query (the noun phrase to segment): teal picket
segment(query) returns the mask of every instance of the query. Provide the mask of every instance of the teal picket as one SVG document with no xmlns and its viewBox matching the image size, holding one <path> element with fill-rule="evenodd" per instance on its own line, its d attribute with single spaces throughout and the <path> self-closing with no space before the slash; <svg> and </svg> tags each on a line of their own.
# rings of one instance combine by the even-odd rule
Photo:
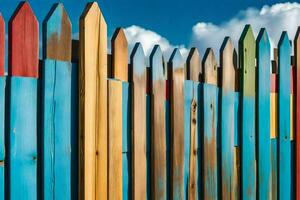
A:
<svg viewBox="0 0 300 200">
<path fill-rule="evenodd" d="M 9 141 L 7 145 L 8 161 L 9 170 L 7 171 L 6 175 L 10 177 L 9 182 L 9 189 L 8 197 L 13 200 L 22 199 L 37 199 L 37 174 L 36 176 L 37 168 L 37 79 L 28 77 L 7 77 L 7 83 L 8 97 L 7 101 L 9 105 L 6 119 L 8 119 L 6 124 L 7 128 L 7 137 L 9 137 Z"/>
<path fill-rule="evenodd" d="M 290 129 L 290 77 L 291 69 L 290 48 L 290 44 L 287 32 L 283 32 L 281 36 L 280 40 L 278 44 L 278 50 L 279 54 L 278 59 L 278 68 L 279 76 L 278 83 L 279 81 L 278 88 L 278 130 L 279 128 L 278 135 L 278 199 L 291 199 L 291 152 Z"/>
<path fill-rule="evenodd" d="M 253 34 L 252 29 L 250 25 L 246 25 L 241 36 L 239 40 L 239 59 L 240 65 L 242 71 L 241 86 L 241 90 L 242 94 L 241 99 L 241 144 L 241 195 L 242 199 L 254 199 L 256 196 L 256 169 L 255 146 L 255 131 L 256 127 L 255 122 L 255 80 L 255 40 Z"/>
<path fill-rule="evenodd" d="M 257 152 L 258 150 L 257 159 L 257 174 L 258 178 L 257 182 L 258 194 L 258 199 L 270 199 L 271 189 L 271 156 L 270 123 L 270 44 L 266 30 L 263 27 L 260 31 L 256 41 L 256 48 L 257 66 L 257 103 L 257 134 Z"/>
<path fill-rule="evenodd" d="M 4 177 L 4 173 L 5 155 L 5 145 L 4 140 L 5 142 L 4 131 L 4 125 L 5 107 L 5 91 L 6 77 L 2 76 L 4 77 L 0 77 L 0 200 L 4 200 L 5 182 Z"/>
<path fill-rule="evenodd" d="M 127 82 L 122 82 L 122 180 L 122 186 L 123 200 L 127 200 L 131 199 L 131 147 L 131 95 L 130 97 L 131 92 L 131 88 L 129 83 Z"/>
<path fill-rule="evenodd" d="M 43 199 L 56 199 L 58 198 L 71 199 L 72 195 L 71 191 L 72 181 L 77 182 L 71 171 L 73 165 L 77 165 L 72 162 L 72 150 L 72 139 L 77 132 L 71 132 L 77 129 L 72 127 L 76 125 L 72 121 L 72 114 L 75 114 L 72 101 L 74 101 L 72 91 L 75 86 L 71 85 L 77 77 L 74 76 L 73 68 L 71 61 L 71 24 L 62 4 L 55 4 L 44 21 L 44 57 L 42 75 L 42 155 L 43 160 L 42 164 L 43 172 Z"/>
<path fill-rule="evenodd" d="M 236 80 L 238 78 L 237 73 L 237 55 L 231 40 L 230 38 L 226 37 L 221 47 L 220 53 L 221 69 L 222 73 L 221 94 L 220 101 L 221 99 L 220 117 L 221 125 L 220 129 L 221 146 L 220 150 L 221 158 L 222 192 L 222 198 L 227 199 L 238 199 L 238 177 L 235 176 L 235 170 L 236 168 L 234 160 L 235 153 L 235 149 L 238 145 L 237 141 L 239 130 L 239 92 L 237 91 Z"/>
</svg>

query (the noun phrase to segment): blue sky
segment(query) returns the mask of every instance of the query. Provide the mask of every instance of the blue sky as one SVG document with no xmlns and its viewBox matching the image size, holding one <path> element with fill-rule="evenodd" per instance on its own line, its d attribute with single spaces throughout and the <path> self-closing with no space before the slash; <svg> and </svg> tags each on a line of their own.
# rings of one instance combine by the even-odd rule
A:
<svg viewBox="0 0 300 200">
<path fill-rule="evenodd" d="M 131 50 L 136 42 L 141 42 L 146 53 L 148 55 L 155 44 L 160 44 L 167 60 L 171 51 L 176 47 L 180 48 L 181 53 L 186 56 L 190 47 L 195 46 L 200 50 L 200 54 L 204 54 L 205 49 L 209 47 L 213 48 L 217 57 L 220 47 L 225 36 L 231 37 L 236 47 L 240 35 L 245 24 L 251 23 L 255 35 L 258 33 L 260 28 L 265 27 L 269 34 L 272 46 L 275 47 L 282 31 L 287 30 L 291 40 L 293 38 L 297 28 L 300 24 L 300 3 L 294 2 L 288 2 L 273 0 L 99 0 L 98 3 L 103 13 L 108 25 L 108 36 L 111 37 L 115 29 L 120 26 L 125 28 L 126 36 Z M 74 35 L 78 35 L 78 28 L 79 18 L 88 0 L 61 0 L 65 7 L 69 15 L 73 25 L 73 31 Z M 30 3 L 41 25 L 41 23 L 53 4 L 58 1 L 46 0 L 29 0 Z M 7 22 L 18 4 L 21 0 L 0 0 L 0 10 Z M 107 48 L 110 49 L 110 43 Z"/>
<path fill-rule="evenodd" d="M 216 24 L 224 23 L 226 21 L 237 15 L 239 11 L 244 10 L 250 7 L 255 7 L 259 9 L 266 4 L 271 5 L 280 2 L 276 0 L 202 0 L 102 0 L 98 2 L 105 16 L 108 26 L 108 34 L 111 35 L 117 26 L 127 27 L 131 25 L 137 25 L 158 33 L 169 40 L 172 44 L 183 44 L 188 45 L 192 34 L 191 29 L 198 21 L 209 22 Z M 64 4 L 73 24 L 74 33 L 78 31 L 78 19 L 85 5 L 89 1 L 83 0 L 60 0 Z M 40 22 L 44 19 L 52 4 L 58 1 L 46 0 L 29 0 L 30 3 L 37 17 Z M 20 0 L 1 0 L 0 5 L 0 9 L 7 22 L 19 1 Z"/>
</svg>

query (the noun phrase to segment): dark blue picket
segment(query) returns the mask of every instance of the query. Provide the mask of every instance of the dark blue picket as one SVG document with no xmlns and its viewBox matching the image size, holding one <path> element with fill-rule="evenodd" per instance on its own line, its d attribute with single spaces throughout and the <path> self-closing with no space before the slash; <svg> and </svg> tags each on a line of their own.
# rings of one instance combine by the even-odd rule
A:
<svg viewBox="0 0 300 200">
<path fill-rule="evenodd" d="M 5 186 L 4 173 L 4 169 L 5 151 L 5 145 L 4 140 L 5 142 L 4 135 L 4 125 L 5 107 L 5 86 L 6 78 L 4 77 L 0 77 L 0 200 L 4 200 L 4 190 Z"/>
<path fill-rule="evenodd" d="M 257 173 L 258 179 L 257 183 L 258 193 L 258 199 L 271 199 L 271 157 L 270 124 L 270 44 L 267 33 L 265 29 L 261 29 L 257 38 L 256 43 L 257 70 L 258 70 L 257 77 L 257 116 L 257 143 L 258 154 L 257 161 Z"/>
<path fill-rule="evenodd" d="M 278 58 L 279 85 L 278 96 L 278 145 L 278 199 L 291 199 L 291 152 L 290 129 L 290 77 L 291 69 L 290 48 L 290 44 L 287 32 L 283 32 L 279 41 L 278 46 L 279 55 Z"/>
</svg>

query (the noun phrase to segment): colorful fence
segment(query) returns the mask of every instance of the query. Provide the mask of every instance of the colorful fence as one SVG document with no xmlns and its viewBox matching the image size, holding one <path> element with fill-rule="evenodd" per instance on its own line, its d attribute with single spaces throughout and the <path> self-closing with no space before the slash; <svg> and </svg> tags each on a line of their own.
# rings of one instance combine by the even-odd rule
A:
<svg viewBox="0 0 300 200">
<path fill-rule="evenodd" d="M 80 19 L 79 41 L 72 40 L 72 25 L 62 4 L 55 4 L 43 22 L 43 57 L 39 62 L 39 25 L 28 2 L 21 2 L 9 22 L 8 39 L 8 72 L 4 72 L 5 27 L 3 19 L 0 15 L 0 199 L 136 199 L 300 199 L 300 148 L 298 144 L 300 127 L 300 65 L 300 28 L 295 37 L 293 54 L 287 33 L 283 32 L 277 47 L 274 51 L 274 60 L 270 60 L 271 49 L 267 31 L 262 28 L 255 40 L 250 24 L 246 25 L 239 40 L 238 52 L 228 36 L 220 47 L 220 67 L 212 49 L 208 48 L 202 60 L 197 48 L 191 49 L 185 61 L 177 48 L 166 62 L 159 45 L 155 45 L 147 62 L 141 43 L 136 44 L 129 56 L 127 40 L 123 28 L 118 28 L 112 38 L 112 54 L 107 55 L 107 25 L 97 3 L 88 3 Z"/>
</svg>

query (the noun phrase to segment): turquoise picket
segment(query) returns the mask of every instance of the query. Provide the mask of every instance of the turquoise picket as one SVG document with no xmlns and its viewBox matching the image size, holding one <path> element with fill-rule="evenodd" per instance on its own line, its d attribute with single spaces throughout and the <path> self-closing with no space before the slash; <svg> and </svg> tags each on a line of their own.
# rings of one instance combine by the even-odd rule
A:
<svg viewBox="0 0 300 200">
<path fill-rule="evenodd" d="M 257 73 L 257 110 L 257 141 L 257 152 L 258 150 L 257 159 L 257 174 L 258 178 L 257 182 L 258 194 L 258 199 L 270 199 L 271 189 L 271 156 L 270 123 L 270 44 L 269 40 L 268 35 L 265 29 L 261 29 L 257 38 L 256 43 Z"/>
<path fill-rule="evenodd" d="M 43 152 L 43 167 L 44 177 L 43 181 L 44 187 L 44 199 L 62 198 L 67 199 L 71 199 L 71 153 L 72 149 L 71 142 L 72 134 L 72 125 L 71 121 L 72 105 L 72 78 L 77 78 L 72 76 L 72 64 L 69 62 L 58 61 L 47 59 L 44 62 L 42 80 L 43 87 L 42 88 L 43 120 L 42 124 Z"/>
<path fill-rule="evenodd" d="M 131 96 L 130 98 L 131 91 L 130 84 L 127 82 L 122 82 L 122 135 L 122 186 L 123 200 L 130 200 L 131 198 L 131 111 Z"/>
<path fill-rule="evenodd" d="M 204 78 L 203 89 L 203 93 L 201 98 L 203 98 L 202 122 L 203 124 L 203 137 L 203 143 L 202 141 L 203 149 L 203 184 L 204 190 L 203 188 L 204 199 L 217 199 L 219 194 L 219 189 L 218 160 L 218 142 L 219 138 L 218 133 L 218 118 L 219 108 L 218 103 L 219 93 L 219 89 L 217 86 L 217 65 L 212 48 L 207 50 L 203 59 Z"/>
<path fill-rule="evenodd" d="M 290 44 L 287 32 L 283 32 L 281 36 L 280 40 L 278 44 L 278 53 L 279 51 L 278 62 L 279 81 L 278 88 L 278 130 L 279 128 L 278 135 L 278 199 L 291 199 L 291 152 L 290 129 L 290 77 L 291 69 L 290 48 Z"/>
<path fill-rule="evenodd" d="M 227 199 L 238 199 L 238 177 L 235 177 L 235 171 L 234 171 L 237 167 L 234 162 L 235 150 L 238 146 L 239 120 L 239 97 L 240 93 L 237 89 L 236 83 L 237 75 L 237 55 L 232 42 L 230 38 L 226 37 L 221 47 L 220 52 L 220 63 L 222 74 L 221 92 L 220 101 L 221 99 L 220 108 L 220 121 L 221 125 L 220 129 L 221 147 L 219 152 L 221 156 L 222 193 L 222 198 Z"/>
<path fill-rule="evenodd" d="M 4 77 L 0 77 L 0 200 L 4 200 L 5 183 L 4 176 L 5 149 L 5 145 L 4 140 L 5 142 L 4 131 L 4 125 L 5 107 L 5 91 L 6 77 L 2 76 Z"/>
<path fill-rule="evenodd" d="M 256 159 L 255 140 L 256 142 L 255 133 L 256 128 L 255 117 L 255 83 L 256 79 L 255 64 L 255 40 L 253 34 L 252 29 L 250 25 L 246 25 L 241 36 L 239 40 L 239 59 L 240 65 L 242 72 L 241 83 L 241 93 L 242 91 L 241 100 L 241 164 L 241 198 L 246 200 L 251 199 L 255 199 L 256 195 Z"/>
<path fill-rule="evenodd" d="M 6 124 L 7 128 L 7 137 L 9 137 L 9 143 L 7 144 L 8 162 L 9 169 L 6 174 L 10 177 L 9 182 L 9 199 L 15 200 L 20 199 L 30 199 L 32 200 L 37 199 L 37 174 L 36 176 L 37 168 L 37 79 L 28 77 L 7 77 L 7 85 L 8 97 L 7 101 L 9 105 L 7 114 L 6 119 L 8 119 Z"/>
<path fill-rule="evenodd" d="M 43 23 L 44 29 L 43 42 L 44 40 L 44 57 L 42 75 L 42 148 L 43 196 L 44 200 L 61 198 L 66 199 L 72 199 L 72 194 L 71 189 L 73 180 L 76 184 L 76 179 L 71 171 L 72 167 L 76 163 L 72 163 L 72 153 L 76 148 L 72 146 L 74 134 L 76 138 L 76 130 L 75 125 L 72 119 L 72 115 L 76 115 L 72 106 L 75 100 L 72 92 L 75 86 L 71 84 L 78 78 L 74 76 L 73 67 L 76 72 L 76 65 L 72 66 L 71 59 L 71 24 L 66 12 L 62 4 L 55 4 L 50 11 Z"/>
</svg>

